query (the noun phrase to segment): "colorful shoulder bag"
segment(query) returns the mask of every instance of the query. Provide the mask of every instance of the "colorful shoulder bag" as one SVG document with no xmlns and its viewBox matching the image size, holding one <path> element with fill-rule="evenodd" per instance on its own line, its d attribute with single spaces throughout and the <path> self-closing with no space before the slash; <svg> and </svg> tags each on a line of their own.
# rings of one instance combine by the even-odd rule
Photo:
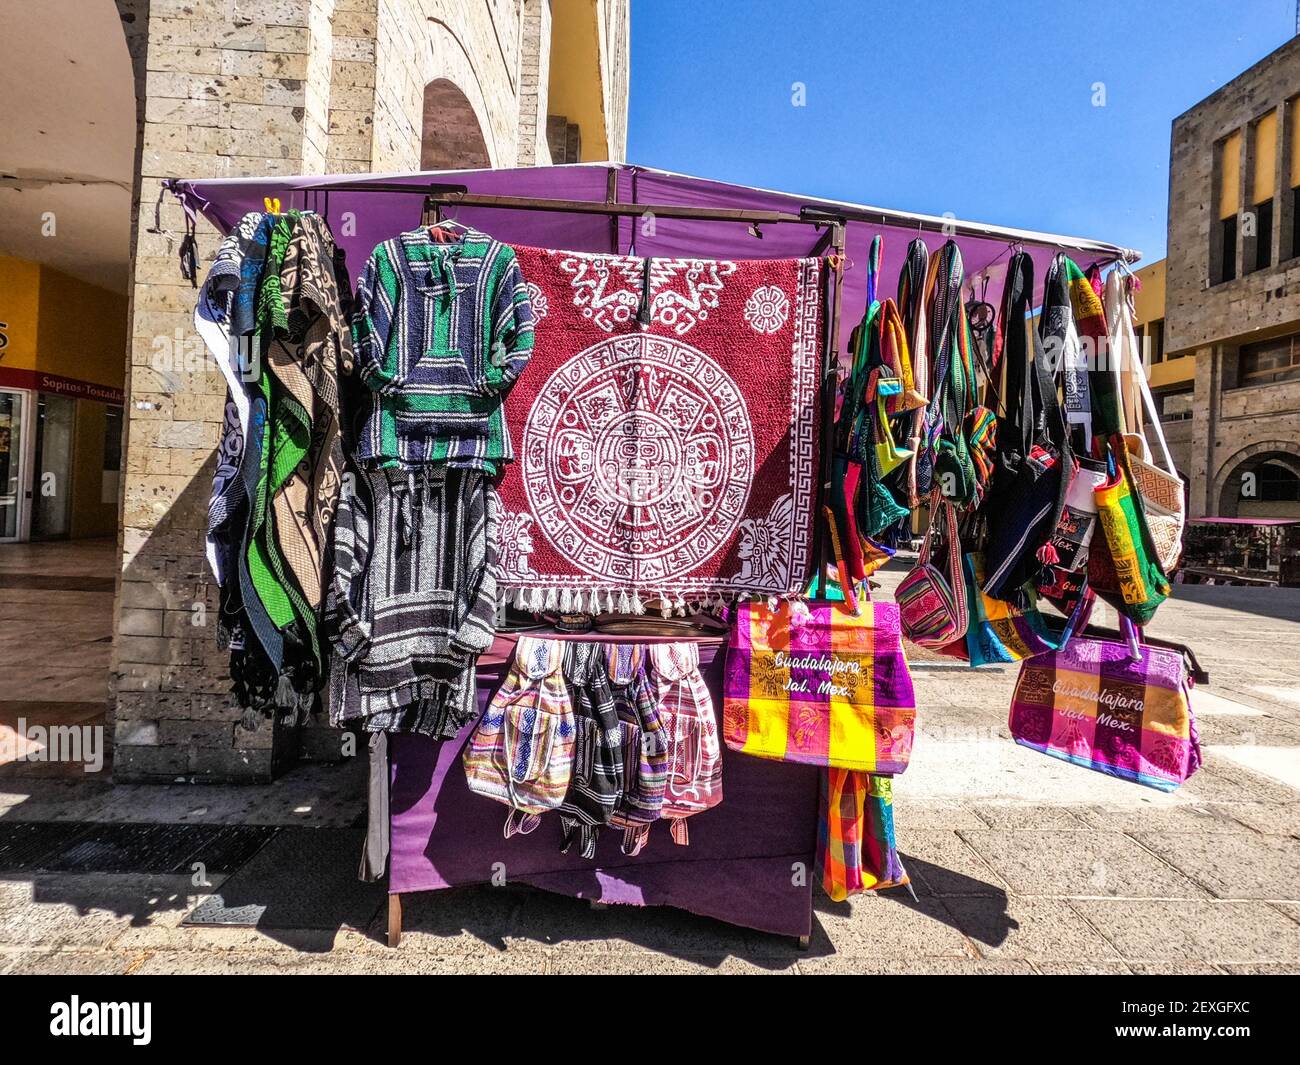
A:
<svg viewBox="0 0 1300 1065">
<path fill-rule="evenodd" d="M 932 498 L 932 519 L 915 566 L 897 587 L 895 593 L 903 635 L 920 646 L 937 650 L 963 636 L 969 623 L 961 563 L 961 551 L 955 507 L 936 493 Z M 946 575 L 930 562 L 932 546 L 941 517 L 946 527 L 945 535 L 948 570 Z"/>
<path fill-rule="evenodd" d="M 725 665 L 723 735 L 729 749 L 760 757 L 803 764 L 892 774 L 904 772 L 910 758 L 915 722 L 915 695 L 900 636 L 898 609 L 895 604 L 864 602 L 857 614 L 838 601 L 780 602 L 774 607 L 763 601 L 746 601 L 737 608 Z"/>
<path fill-rule="evenodd" d="M 1012 699 L 1009 726 L 1016 743 L 1088 769 L 1164 791 L 1173 791 L 1201 765 L 1201 749 L 1191 705 L 1192 678 L 1183 652 L 1140 642 L 1140 633 L 1127 618 L 1121 617 L 1122 641 L 1068 633 L 1079 626 L 1072 618 L 1062 648 L 1024 661 Z"/>
<path fill-rule="evenodd" d="M 611 825 L 624 830 L 622 849 L 625 854 L 634 855 L 644 846 L 645 838 L 640 829 L 661 818 L 672 752 L 670 735 L 664 724 L 646 668 L 644 646 L 617 644 L 605 646 L 606 663 L 623 745 L 624 782 L 619 804 L 611 820 Z"/>
</svg>

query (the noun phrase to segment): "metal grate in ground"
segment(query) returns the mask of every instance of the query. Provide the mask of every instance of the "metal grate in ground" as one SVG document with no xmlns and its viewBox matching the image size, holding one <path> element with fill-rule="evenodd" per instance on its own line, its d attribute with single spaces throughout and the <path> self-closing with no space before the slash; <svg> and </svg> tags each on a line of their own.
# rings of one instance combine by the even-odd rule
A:
<svg viewBox="0 0 1300 1065">
<path fill-rule="evenodd" d="M 382 884 L 362 882 L 356 877 L 364 830 L 287 827 L 265 848 L 208 896 L 183 920 L 182 924 L 291 930 L 334 930 L 344 926 L 366 929 L 387 894 Z"/>
<path fill-rule="evenodd" d="M 36 872 L 169 874 L 190 872 L 194 863 L 202 863 L 208 873 L 229 873 L 246 862 L 280 831 L 278 826 L 81 822 L 20 822 L 0 821 L 0 872 Z"/>
</svg>

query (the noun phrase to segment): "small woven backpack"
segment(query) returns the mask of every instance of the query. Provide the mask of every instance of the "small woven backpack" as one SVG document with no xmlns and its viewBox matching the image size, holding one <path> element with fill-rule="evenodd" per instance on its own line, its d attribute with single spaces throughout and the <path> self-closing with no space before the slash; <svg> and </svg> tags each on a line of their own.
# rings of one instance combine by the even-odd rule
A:
<svg viewBox="0 0 1300 1065">
<path fill-rule="evenodd" d="M 575 720 L 562 669 L 565 644 L 560 641 L 520 637 L 510 672 L 493 698 L 463 752 L 464 773 L 471 791 L 511 806 L 504 828 L 505 837 L 535 830 L 541 813 L 560 807 L 570 784 L 574 758 Z"/>
<path fill-rule="evenodd" d="M 673 842 L 685 846 L 690 842 L 685 818 L 715 806 L 722 801 L 722 764 L 717 722 L 713 703 L 699 668 L 698 646 L 692 643 L 651 645 L 649 651 L 660 716 L 671 740 L 671 757 L 661 817 L 669 822 Z M 641 848 L 650 826 L 642 826 Z"/>
<path fill-rule="evenodd" d="M 563 670 L 573 704 L 576 729 L 573 773 L 567 793 L 559 810 L 563 833 L 562 851 L 567 852 L 576 838 L 583 858 L 594 858 L 598 827 L 609 824 L 621 797 L 624 773 L 620 726 L 605 664 L 605 648 L 599 644 L 575 641 L 567 644 Z"/>
<path fill-rule="evenodd" d="M 645 647 L 617 644 L 606 646 L 606 664 L 617 716 L 620 724 L 623 753 L 624 779 L 622 795 L 611 825 L 624 829 L 623 852 L 630 855 L 637 853 L 644 842 L 639 829 L 659 819 L 662 814 L 671 754 L 671 739 L 658 710 L 654 689 L 647 675 Z"/>
</svg>

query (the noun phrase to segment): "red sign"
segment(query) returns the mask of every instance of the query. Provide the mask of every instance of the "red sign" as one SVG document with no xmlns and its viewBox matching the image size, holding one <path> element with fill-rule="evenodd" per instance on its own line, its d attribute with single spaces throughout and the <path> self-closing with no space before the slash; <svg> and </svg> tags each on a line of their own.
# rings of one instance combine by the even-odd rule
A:
<svg viewBox="0 0 1300 1065">
<path fill-rule="evenodd" d="M 122 389 L 66 377 L 37 370 L 0 367 L 0 387 L 22 388 L 115 405 L 124 405 L 125 397 Z"/>
</svg>

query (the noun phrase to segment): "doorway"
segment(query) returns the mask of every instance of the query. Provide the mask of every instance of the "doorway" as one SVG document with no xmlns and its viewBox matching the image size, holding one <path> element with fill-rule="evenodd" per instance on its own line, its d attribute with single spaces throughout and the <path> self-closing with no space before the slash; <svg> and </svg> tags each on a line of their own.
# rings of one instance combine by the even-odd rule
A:
<svg viewBox="0 0 1300 1065">
<path fill-rule="evenodd" d="M 26 410 L 29 393 L 23 390 L 0 389 L 0 542 L 10 542 L 25 539 L 25 486 L 27 482 L 24 469 L 25 447 Z"/>
<path fill-rule="evenodd" d="M 31 540 L 38 541 L 67 539 L 70 535 L 72 491 L 72 461 L 76 428 L 76 400 L 65 396 L 38 392 L 36 404 L 34 471 L 31 494 L 32 501 Z"/>
</svg>

